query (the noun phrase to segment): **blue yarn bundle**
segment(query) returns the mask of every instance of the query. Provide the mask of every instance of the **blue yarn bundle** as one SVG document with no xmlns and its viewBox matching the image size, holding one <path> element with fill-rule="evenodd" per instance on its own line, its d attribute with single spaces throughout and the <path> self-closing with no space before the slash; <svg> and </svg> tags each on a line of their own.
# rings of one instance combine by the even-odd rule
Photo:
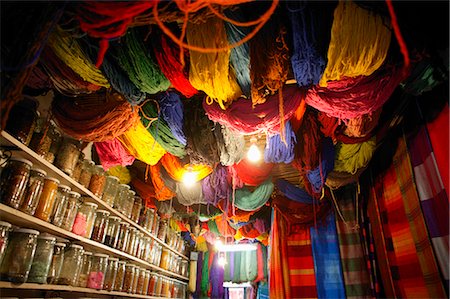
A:
<svg viewBox="0 0 450 299">
<path fill-rule="evenodd" d="M 250 73 L 250 61 L 249 46 L 247 42 L 241 45 L 232 49 L 230 55 L 230 61 L 235 71 L 237 81 L 243 93 L 248 97 L 250 97 L 251 84 Z M 233 44 L 239 41 L 246 36 L 249 32 L 249 27 L 238 27 L 228 22 L 225 22 L 225 27 L 228 40 L 229 44 Z M 229 18 L 241 22 L 245 21 L 242 14 L 239 10 L 226 10 L 225 15 Z"/>
<path fill-rule="evenodd" d="M 166 92 L 161 94 L 158 98 L 158 100 L 162 117 L 169 127 L 173 135 L 182 145 L 186 145 L 187 143 L 186 137 L 183 131 L 183 104 L 178 94 L 174 92 Z"/>
<path fill-rule="evenodd" d="M 319 52 L 317 48 L 317 34 L 315 25 L 317 21 L 313 10 L 303 1 L 299 3 L 295 2 L 291 2 L 288 4 L 289 16 L 291 20 L 293 36 L 293 44 L 294 48 L 291 60 L 292 67 L 297 84 L 301 87 L 308 86 L 312 84 L 318 84 L 326 65 L 326 60 Z"/>
<path fill-rule="evenodd" d="M 324 138 L 322 145 L 322 153 L 321 157 L 322 159 L 318 167 L 313 170 L 307 172 L 306 176 L 307 176 L 308 180 L 311 184 L 312 188 L 315 193 L 319 193 L 322 189 L 327 177 L 328 173 L 332 171 L 334 167 L 335 149 L 331 138 Z"/>
<path fill-rule="evenodd" d="M 285 127 L 285 133 L 286 145 L 281 139 L 280 134 L 273 135 L 268 138 L 269 140 L 264 153 L 264 159 L 266 163 L 285 163 L 287 164 L 292 162 L 294 158 L 294 148 L 297 141 L 290 122 L 286 122 Z"/>
<path fill-rule="evenodd" d="M 300 203 L 307 204 L 313 204 L 314 200 L 305 190 L 294 185 L 283 179 L 278 179 L 275 183 L 278 190 L 282 193 L 289 199 Z"/>
</svg>

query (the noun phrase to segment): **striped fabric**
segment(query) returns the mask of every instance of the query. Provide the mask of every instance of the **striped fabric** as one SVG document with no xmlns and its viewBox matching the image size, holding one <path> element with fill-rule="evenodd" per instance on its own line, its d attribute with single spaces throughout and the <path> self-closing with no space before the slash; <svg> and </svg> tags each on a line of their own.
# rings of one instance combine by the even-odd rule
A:
<svg viewBox="0 0 450 299">
<path fill-rule="evenodd" d="M 364 256 L 363 248 L 361 242 L 359 224 L 356 217 L 354 202 L 356 199 L 355 195 L 356 189 L 352 184 L 344 188 L 340 192 L 336 192 L 337 204 L 344 219 L 340 217 L 336 216 L 336 223 L 338 235 L 342 267 L 344 278 L 346 294 L 347 298 L 370 298 L 371 289 L 368 271 Z"/>
<path fill-rule="evenodd" d="M 422 127 L 416 136 L 409 139 L 408 144 L 418 192 L 420 202 L 431 240 L 435 255 L 437 259 L 442 276 L 445 281 L 445 286 L 448 287 L 449 279 L 449 203 L 447 193 L 444 188 L 432 149 L 429 140 L 426 128 Z"/>
<path fill-rule="evenodd" d="M 345 292 L 342 271 L 340 262 L 340 258 L 336 227 L 334 213 L 331 211 L 324 221 L 315 227 L 310 227 L 311 239 L 317 288 L 318 298 L 345 298 Z"/>
<path fill-rule="evenodd" d="M 287 247 L 289 267 L 291 298 L 317 298 L 316 280 L 314 270 L 314 265 L 311 246 L 311 240 L 309 228 L 304 228 L 304 229 L 292 234 L 287 237 Z"/>
</svg>

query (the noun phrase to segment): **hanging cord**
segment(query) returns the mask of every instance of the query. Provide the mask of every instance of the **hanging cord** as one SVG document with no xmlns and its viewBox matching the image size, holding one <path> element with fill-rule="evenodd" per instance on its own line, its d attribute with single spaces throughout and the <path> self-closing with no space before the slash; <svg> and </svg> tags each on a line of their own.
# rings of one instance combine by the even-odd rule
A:
<svg viewBox="0 0 450 299">
<path fill-rule="evenodd" d="M 355 225 L 350 229 L 354 230 L 358 230 L 360 229 L 359 220 L 359 210 L 358 212 L 359 207 L 359 203 L 360 185 L 358 180 L 357 184 L 355 200 Z M 347 221 L 344 217 L 337 202 L 334 192 L 332 188 L 330 188 L 330 191 L 332 198 L 333 203 L 338 214 L 341 219 L 346 227 L 349 227 L 349 223 Z"/>
<path fill-rule="evenodd" d="M 404 40 L 401 33 L 400 28 L 398 24 L 396 15 L 392 4 L 392 0 L 386 0 L 386 1 L 391 19 L 391 24 L 394 30 L 394 32 L 402 54 L 404 59 L 404 63 L 403 74 L 406 77 L 408 73 L 410 65 L 410 59 L 408 49 Z"/>
<path fill-rule="evenodd" d="M 330 188 L 330 191 L 332 198 L 333 203 L 338 214 L 341 219 L 345 225 L 346 226 L 348 227 L 349 226 L 342 213 L 340 210 L 339 206 L 335 197 L 333 189 Z"/>
</svg>

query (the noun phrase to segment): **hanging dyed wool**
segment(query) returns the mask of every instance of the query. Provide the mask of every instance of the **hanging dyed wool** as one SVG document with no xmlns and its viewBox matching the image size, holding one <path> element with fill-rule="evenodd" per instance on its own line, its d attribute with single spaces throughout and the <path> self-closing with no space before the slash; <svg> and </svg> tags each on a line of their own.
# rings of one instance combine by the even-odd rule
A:
<svg viewBox="0 0 450 299">
<path fill-rule="evenodd" d="M 160 145 L 168 152 L 178 157 L 184 157 L 186 153 L 184 147 L 173 135 L 170 128 L 162 118 L 158 103 L 155 101 L 149 100 L 144 103 L 140 107 L 139 112 L 140 118 L 142 123 L 145 127 Z"/>
<path fill-rule="evenodd" d="M 250 63 L 249 46 L 247 42 L 241 45 L 231 49 L 230 58 L 230 62 L 235 70 L 236 76 L 237 81 L 243 93 L 246 97 L 250 97 L 251 82 L 250 77 Z M 225 22 L 225 26 L 229 44 L 233 44 L 238 42 L 246 36 L 247 36 L 250 31 L 247 27 L 237 26 L 230 22 Z M 239 10 L 233 9 L 229 9 L 225 11 L 225 15 L 229 18 L 240 22 L 244 21 L 243 13 Z"/>
<path fill-rule="evenodd" d="M 349 137 L 353 137 L 360 138 L 369 135 L 378 124 L 379 119 L 381 114 L 382 108 L 380 108 L 370 113 L 351 119 L 346 123 L 346 127 L 343 133 Z"/>
<path fill-rule="evenodd" d="M 97 68 L 102 65 L 103 59 L 109 46 L 109 40 L 117 38 L 124 35 L 135 17 L 156 5 L 156 1 L 121 2 L 113 1 L 101 1 L 97 2 L 89 1 L 84 1 L 77 6 L 76 16 L 80 24 L 80 28 L 89 35 L 95 38 L 100 38 L 100 48 L 96 64 Z"/>
<path fill-rule="evenodd" d="M 161 158 L 166 152 L 155 140 L 149 132 L 145 128 L 139 120 L 136 120 L 132 125 L 125 133 L 118 137 L 119 141 L 122 143 L 129 153 L 137 159 L 142 161 L 150 165 L 155 165 Z"/>
<path fill-rule="evenodd" d="M 183 145 L 187 143 L 185 135 L 183 131 L 183 104 L 178 94 L 174 92 L 166 92 L 158 95 L 158 101 L 162 117 L 169 127 L 175 139 Z"/>
<path fill-rule="evenodd" d="M 239 133 L 250 135 L 262 133 L 276 134 L 280 132 L 281 121 L 279 111 L 279 99 L 277 94 L 272 96 L 268 96 L 265 103 L 257 105 L 253 107 L 251 102 L 247 99 L 241 98 L 230 105 L 226 111 L 221 110 L 218 104 L 213 103 L 209 105 L 204 100 L 203 105 L 204 110 L 208 116 L 212 121 L 217 122 Z M 283 92 L 284 114 L 283 121 L 289 120 L 294 114 L 303 101 L 304 96 L 301 89 L 293 85 L 283 87 Z"/>
<path fill-rule="evenodd" d="M 367 166 L 370 161 L 375 150 L 376 144 L 376 138 L 374 137 L 369 140 L 365 142 L 358 144 L 350 144 L 338 143 L 336 146 L 336 150 L 335 165 L 334 170 L 336 171 L 347 172 L 351 174 L 355 174 L 359 169 Z"/>
<path fill-rule="evenodd" d="M 230 187 L 227 179 L 228 173 L 226 167 L 219 164 L 209 176 L 205 177 L 202 181 L 202 190 L 206 201 L 214 205 L 215 206 L 221 200 L 228 200 L 230 197 L 231 188 Z"/>
<path fill-rule="evenodd" d="M 108 54 L 103 60 L 102 69 L 105 75 L 113 88 L 123 95 L 131 105 L 135 106 L 145 100 L 145 93 L 141 92 L 133 83 L 125 73 Z"/>
<path fill-rule="evenodd" d="M 289 11 L 289 17 L 291 21 L 293 40 L 293 53 L 291 57 L 291 62 L 294 75 L 298 86 L 303 87 L 309 86 L 313 84 L 318 84 L 326 65 L 326 52 L 328 48 L 332 17 L 331 5 L 325 5 L 317 4 L 311 1 L 307 1 L 295 2 L 287 2 L 287 7 Z"/>
<path fill-rule="evenodd" d="M 253 211 L 257 210 L 266 204 L 272 193 L 274 189 L 274 185 L 271 180 L 267 180 L 261 184 L 252 192 L 246 188 L 238 189 L 235 192 L 235 200 L 234 205 L 241 210 L 246 211 Z"/>
<path fill-rule="evenodd" d="M 242 159 L 245 154 L 245 139 L 243 135 L 236 133 L 224 126 L 221 126 L 221 130 L 223 138 L 223 143 L 218 142 L 218 145 L 220 153 L 220 163 L 225 166 L 229 166 L 233 164 L 237 163 Z"/>
<path fill-rule="evenodd" d="M 339 119 L 335 117 L 331 117 L 326 114 L 327 113 L 321 112 L 319 110 L 317 118 L 320 123 L 320 129 L 321 131 L 326 137 L 330 137 L 334 140 L 336 140 L 336 135 L 341 131 L 341 127 L 344 123 Z"/>
<path fill-rule="evenodd" d="M 119 178 L 119 182 L 122 184 L 129 184 L 131 180 L 131 174 L 129 170 L 127 168 L 120 165 L 116 166 L 114 166 L 110 168 L 109 169 L 107 172 L 108 175 L 111 175 L 116 177 Z"/>
<path fill-rule="evenodd" d="M 198 183 L 191 186 L 187 186 L 183 183 L 176 183 L 176 196 L 179 203 L 186 206 L 190 206 L 194 204 L 207 204 L 202 192 L 202 188 L 201 184 Z"/>
<path fill-rule="evenodd" d="M 158 67 L 153 61 L 148 50 L 143 43 L 142 39 L 136 29 L 131 29 L 125 36 L 121 44 L 116 43 L 114 49 L 117 56 L 117 62 L 128 75 L 131 81 L 143 92 L 154 94 L 168 89 L 170 85 L 170 81 L 165 77 Z"/>
<path fill-rule="evenodd" d="M 32 89 L 47 91 L 49 91 L 53 86 L 53 85 L 51 80 L 39 64 L 33 68 L 33 69 L 26 83 L 26 86 L 31 88 Z"/>
<path fill-rule="evenodd" d="M 104 169 L 107 170 L 111 167 L 116 165 L 127 166 L 133 164 L 135 158 L 128 153 L 120 142 L 115 137 L 114 139 L 101 142 L 96 142 L 94 143 L 97 154 Z"/>
<path fill-rule="evenodd" d="M 306 204 L 313 204 L 315 201 L 305 190 L 294 185 L 283 179 L 277 179 L 275 183 L 278 190 L 279 191 L 284 195 L 291 200 L 301 203 Z"/>
<path fill-rule="evenodd" d="M 321 148 L 321 133 L 319 129 L 319 124 L 316 116 L 313 109 L 308 110 L 303 118 L 302 124 L 300 128 L 296 134 L 297 143 L 295 147 L 295 159 L 293 164 L 299 171 L 310 170 L 315 169 L 319 164 Z"/>
<path fill-rule="evenodd" d="M 322 146 L 321 161 L 316 169 L 311 170 L 306 173 L 307 178 L 311 185 L 313 192 L 317 193 L 321 192 L 327 178 L 329 172 L 333 171 L 334 165 L 335 151 L 333 143 L 331 138 L 324 138 L 322 142 Z"/>
<path fill-rule="evenodd" d="M 242 93 L 235 79 L 234 71 L 229 66 L 230 51 L 222 51 L 215 53 L 202 53 L 190 50 L 190 66 L 189 79 L 192 85 L 199 90 L 203 90 L 211 99 L 218 102 L 219 106 L 224 110 L 234 100 L 238 98 Z M 186 33 L 188 43 L 195 46 L 206 48 L 221 48 L 228 45 L 227 38 L 223 21 L 215 17 L 207 19 L 204 23 L 196 24 L 188 22 Z"/>
<path fill-rule="evenodd" d="M 341 119 L 350 119 L 370 113 L 380 108 L 389 98 L 399 83 L 404 79 L 402 69 L 386 68 L 374 73 L 370 76 L 362 76 L 354 78 L 345 78 L 339 81 L 331 81 L 326 88 L 315 86 L 309 89 L 305 99 L 307 104 L 331 116 Z"/>
<path fill-rule="evenodd" d="M 410 76 L 401 84 L 404 90 L 408 93 L 413 95 L 418 96 L 425 92 L 432 90 L 436 86 L 445 81 L 447 76 L 444 71 L 438 66 L 433 65 L 433 60 L 425 58 L 420 61 L 412 68 Z"/>
<path fill-rule="evenodd" d="M 183 130 L 185 132 L 187 139 L 187 144 L 186 151 L 190 159 L 190 164 L 206 164 L 212 166 L 219 163 L 220 159 L 217 141 L 223 139 L 220 125 L 216 124 L 209 120 L 201 106 L 201 103 L 197 98 L 185 103 L 184 118 L 185 120 Z"/>
<path fill-rule="evenodd" d="M 55 31 L 49 36 L 48 43 L 49 46 L 60 59 L 84 80 L 90 83 L 109 88 L 110 86 L 108 81 L 101 72 L 90 61 L 87 55 L 83 51 L 77 41 L 66 32 L 61 29 L 58 26 Z"/>
<path fill-rule="evenodd" d="M 150 207 L 152 202 L 152 198 L 156 198 L 155 191 L 155 190 L 152 184 L 146 183 L 138 178 L 136 177 L 132 177 L 131 182 L 131 186 L 132 184 L 134 191 L 135 189 L 137 193 L 145 202 L 145 207 Z"/>
<path fill-rule="evenodd" d="M 329 173 L 326 180 L 326 186 L 327 186 L 331 189 L 338 189 L 344 186 L 357 182 L 361 174 L 365 171 L 366 167 L 363 167 L 358 170 L 355 174 L 353 174 L 346 172 L 342 172 L 336 171 L 334 170 Z"/>
<path fill-rule="evenodd" d="M 279 92 L 279 97 L 280 117 L 283 117 L 283 105 L 282 88 L 287 79 L 289 68 L 289 50 L 285 40 L 287 32 L 285 27 L 282 23 L 280 17 L 276 16 L 272 16 L 270 20 L 266 23 L 250 42 L 250 59 L 251 97 L 253 106 L 264 103 L 267 95 L 273 95 L 275 92 Z"/>
<path fill-rule="evenodd" d="M 264 153 L 264 161 L 267 163 L 284 163 L 288 164 L 292 162 L 294 158 L 294 147 L 296 143 L 296 137 L 289 122 L 287 122 L 285 128 L 285 133 L 286 145 L 282 140 L 280 134 L 273 135 L 268 137 L 268 141 Z"/>
<path fill-rule="evenodd" d="M 166 186 L 162 178 L 161 177 L 161 165 L 162 164 L 158 163 L 157 164 L 149 167 L 150 171 L 151 180 L 154 187 L 155 193 L 155 197 L 158 201 L 162 201 L 170 199 L 176 196 L 175 192 L 171 190 L 168 186 Z"/>
<path fill-rule="evenodd" d="M 351 1 L 340 1 L 334 12 L 334 17 L 331 34 L 331 38 L 328 50 L 328 62 L 319 85 L 326 88 L 328 81 L 340 80 L 346 77 L 369 76 L 377 70 L 384 62 L 390 45 L 391 35 L 391 31 L 386 20 L 381 15 L 377 15 L 360 7 Z"/>
<path fill-rule="evenodd" d="M 179 182 L 182 182 L 184 173 L 186 172 L 189 167 L 195 175 L 195 182 L 203 179 L 207 176 L 212 172 L 212 168 L 206 165 L 198 164 L 188 164 L 182 167 L 180 160 L 174 156 L 168 153 L 167 153 L 161 158 L 161 163 L 171 178 Z"/>
<path fill-rule="evenodd" d="M 118 93 L 111 93 L 103 93 L 79 96 L 75 98 L 68 97 L 61 95 L 55 96 L 51 107 L 52 113 L 60 128 L 67 134 L 77 139 L 87 141 L 99 142 L 112 139 L 122 134 L 126 131 L 138 120 L 138 116 L 137 112 L 133 110 L 130 104 L 125 101 Z"/>
<path fill-rule="evenodd" d="M 243 159 L 237 164 L 231 166 L 232 169 L 236 171 L 237 177 L 245 184 L 252 186 L 259 186 L 263 182 L 270 176 L 272 168 L 273 168 L 274 164 L 261 162 L 259 163 L 250 163 L 247 159 Z"/>
<path fill-rule="evenodd" d="M 187 74 L 184 70 L 184 66 L 180 60 L 180 50 L 172 41 L 167 39 L 161 32 L 157 32 L 157 37 L 151 38 L 157 42 L 152 43 L 155 57 L 160 68 L 162 73 L 166 76 L 173 86 L 176 89 L 184 95 L 185 97 L 190 98 L 198 92 L 192 85 L 187 78 Z"/>
</svg>

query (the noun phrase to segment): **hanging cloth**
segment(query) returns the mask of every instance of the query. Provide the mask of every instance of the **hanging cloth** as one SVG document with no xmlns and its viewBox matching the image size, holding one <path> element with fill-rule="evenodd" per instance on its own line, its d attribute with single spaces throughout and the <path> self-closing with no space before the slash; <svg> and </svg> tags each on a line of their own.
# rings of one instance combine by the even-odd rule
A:
<svg viewBox="0 0 450 299">
<path fill-rule="evenodd" d="M 250 163 L 247 159 L 243 159 L 239 163 L 230 167 L 236 172 L 237 177 L 245 184 L 252 186 L 257 186 L 266 180 L 267 180 L 270 175 L 273 168 L 274 164 L 261 162 L 257 163 Z"/>
<path fill-rule="evenodd" d="M 167 172 L 171 178 L 179 182 L 182 182 L 184 173 L 187 171 L 187 167 L 191 167 L 193 172 L 196 176 L 196 181 L 202 180 L 206 177 L 212 172 L 212 168 L 206 165 L 197 164 L 193 165 L 189 164 L 189 165 L 182 166 L 180 160 L 176 157 L 168 153 L 162 157 L 161 162 Z"/>
<path fill-rule="evenodd" d="M 271 180 L 267 180 L 260 185 L 252 192 L 245 188 L 235 190 L 235 200 L 234 205 L 238 208 L 244 211 L 252 211 L 257 210 L 266 204 L 272 193 L 274 189 L 274 185 Z"/>
</svg>

